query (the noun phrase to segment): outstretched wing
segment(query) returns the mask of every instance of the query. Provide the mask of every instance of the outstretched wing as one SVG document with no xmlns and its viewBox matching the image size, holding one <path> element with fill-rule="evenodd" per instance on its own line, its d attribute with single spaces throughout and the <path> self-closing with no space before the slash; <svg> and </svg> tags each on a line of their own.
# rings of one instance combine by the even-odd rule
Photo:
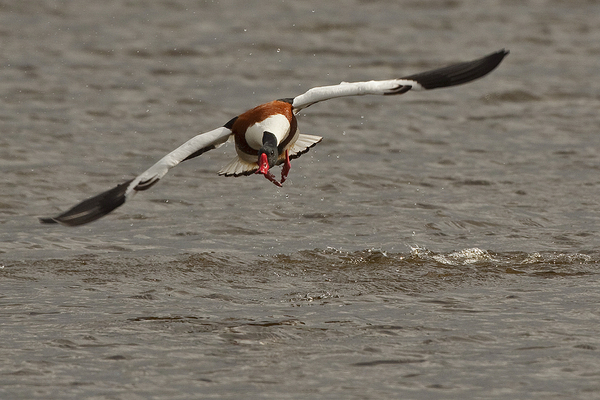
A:
<svg viewBox="0 0 600 400">
<path fill-rule="evenodd" d="M 59 223 L 69 226 L 78 226 L 94 221 L 109 213 L 121 205 L 136 192 L 146 190 L 155 184 L 172 168 L 184 161 L 198 156 L 225 143 L 232 133 L 231 128 L 235 118 L 222 127 L 196 136 L 168 154 L 148 169 L 133 179 L 123 183 L 108 191 L 101 193 L 78 204 L 67 211 L 57 216 L 48 218 L 40 218 L 41 223 Z"/>
<path fill-rule="evenodd" d="M 305 93 L 293 98 L 292 104 L 295 113 L 315 103 L 334 98 L 369 94 L 378 95 L 393 95 L 402 94 L 412 89 L 432 89 L 463 84 L 484 76 L 496 68 L 509 52 L 503 49 L 476 60 L 451 65 L 446 67 L 391 80 L 360 82 L 343 82 L 338 85 L 316 87 L 309 90 Z"/>
</svg>

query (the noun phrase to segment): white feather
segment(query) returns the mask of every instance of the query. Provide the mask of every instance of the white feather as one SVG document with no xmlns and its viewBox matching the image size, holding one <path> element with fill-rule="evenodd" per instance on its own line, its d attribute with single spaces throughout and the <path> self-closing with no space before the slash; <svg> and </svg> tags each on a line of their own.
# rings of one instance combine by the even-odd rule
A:
<svg viewBox="0 0 600 400">
<path fill-rule="evenodd" d="M 256 162 L 252 163 L 247 162 L 243 160 L 236 156 L 235 158 L 218 172 L 218 175 L 225 176 L 238 176 L 247 174 L 258 170 L 258 165 Z"/>
<path fill-rule="evenodd" d="M 317 136 L 313 135 L 299 134 L 298 138 L 296 141 L 291 147 L 289 151 L 289 156 L 291 157 L 297 155 L 299 156 L 307 151 L 322 140 L 322 137 Z"/>
<path fill-rule="evenodd" d="M 225 127 L 221 127 L 214 130 L 200 134 L 192 138 L 171 152 L 166 155 L 148 169 L 136 177 L 127 188 L 126 196 L 130 195 L 138 185 L 152 184 L 163 177 L 170 169 L 176 166 L 191 155 L 200 150 L 211 146 L 218 147 L 225 143 L 232 134 L 231 130 Z"/>
<path fill-rule="evenodd" d="M 247 142 L 250 147 L 256 150 L 260 149 L 263 145 L 262 140 L 264 132 L 269 132 L 274 134 L 277 138 L 277 142 L 278 144 L 287 137 L 290 130 L 290 123 L 286 116 L 279 114 L 270 116 L 262 121 L 256 123 L 247 128 L 245 136 Z"/>
<path fill-rule="evenodd" d="M 409 87 L 413 89 L 424 89 L 419 83 L 413 80 L 401 79 L 392 79 L 392 80 L 357 82 L 342 82 L 338 85 L 325 86 L 312 88 L 303 94 L 295 97 L 292 104 L 296 112 L 318 102 L 340 97 L 363 95 L 376 95 L 395 94 L 400 88 Z"/>
</svg>

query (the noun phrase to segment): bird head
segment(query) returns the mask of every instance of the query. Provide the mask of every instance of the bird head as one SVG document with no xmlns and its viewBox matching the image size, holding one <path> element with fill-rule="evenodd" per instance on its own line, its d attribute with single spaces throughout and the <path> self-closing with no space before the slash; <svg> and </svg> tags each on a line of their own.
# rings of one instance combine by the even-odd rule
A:
<svg viewBox="0 0 600 400">
<path fill-rule="evenodd" d="M 259 168 L 257 173 L 265 175 L 269 174 L 269 169 L 275 165 L 276 165 L 279 155 L 279 151 L 277 145 L 277 138 L 273 133 L 265 131 L 263 135 L 263 143 L 262 147 L 258 150 L 258 164 Z"/>
</svg>

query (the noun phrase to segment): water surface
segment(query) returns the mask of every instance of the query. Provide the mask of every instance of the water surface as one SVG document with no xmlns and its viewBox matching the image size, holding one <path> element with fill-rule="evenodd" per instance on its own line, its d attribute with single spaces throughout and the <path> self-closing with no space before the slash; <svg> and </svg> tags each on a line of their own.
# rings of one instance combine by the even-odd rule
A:
<svg viewBox="0 0 600 400">
<path fill-rule="evenodd" d="M 600 398 L 598 283 L 600 128 L 600 4 L 589 1 L 406 2 L 402 1 L 258 2 L 251 7 L 241 1 L 173 2 L 6 2 L 0 9 L 0 129 L 0 168 L 3 180 L 0 196 L 0 397 L 5 398 L 183 399 L 188 398 L 494 398 Z M 296 96 L 311 87 L 347 81 L 392 78 L 482 56 L 502 48 L 512 51 L 499 68 L 484 79 L 461 87 L 399 96 L 340 99 L 312 106 L 299 116 L 300 131 L 325 137 L 323 142 L 293 163 L 289 181 L 280 189 L 260 177 L 224 178 L 215 173 L 234 156 L 233 145 L 225 146 L 175 168 L 162 182 L 100 221 L 77 229 L 38 224 L 37 217 L 52 215 L 136 175 L 193 135 L 216 128 L 246 109 L 276 98 Z"/>
</svg>

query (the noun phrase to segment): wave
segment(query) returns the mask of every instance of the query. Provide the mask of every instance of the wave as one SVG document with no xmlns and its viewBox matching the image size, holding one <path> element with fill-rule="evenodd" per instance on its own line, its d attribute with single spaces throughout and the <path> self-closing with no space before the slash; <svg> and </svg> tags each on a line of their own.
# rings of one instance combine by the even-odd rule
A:
<svg viewBox="0 0 600 400">
<path fill-rule="evenodd" d="M 263 255 L 249 255 L 237 253 L 213 252 L 189 253 L 165 256 L 154 255 L 137 257 L 129 253 L 125 256 L 91 254 L 68 258 L 8 262 L 1 265 L 0 271 L 5 279 L 45 280 L 50 276 L 76 278 L 84 282 L 106 283 L 121 282 L 156 282 L 157 288 L 166 285 L 170 287 L 194 287 L 221 286 L 223 296 L 234 298 L 230 289 L 286 292 L 285 298 L 298 302 L 329 301 L 345 294 L 389 295 L 395 293 L 413 294 L 429 292 L 450 286 L 489 285 L 499 280 L 514 279 L 519 276 L 534 278 L 567 278 L 598 274 L 599 253 L 519 252 L 494 252 L 474 247 L 441 253 L 415 246 L 406 252 L 389 252 L 375 247 L 359 251 L 348 251 L 332 248 L 305 250 L 289 254 Z"/>
</svg>

